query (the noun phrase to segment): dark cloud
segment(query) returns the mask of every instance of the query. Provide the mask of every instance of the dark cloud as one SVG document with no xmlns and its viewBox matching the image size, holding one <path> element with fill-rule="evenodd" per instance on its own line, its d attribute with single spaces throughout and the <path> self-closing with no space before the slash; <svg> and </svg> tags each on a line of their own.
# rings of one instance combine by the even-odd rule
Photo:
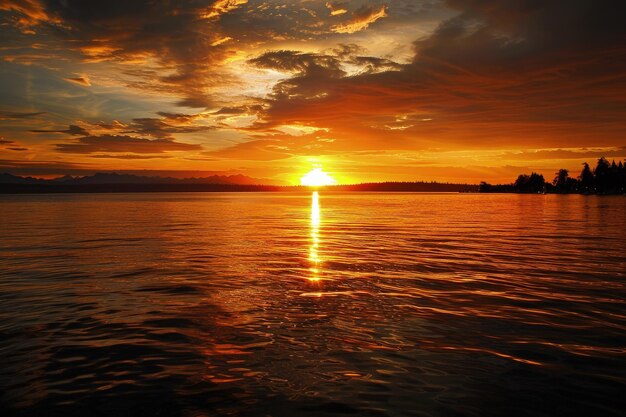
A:
<svg viewBox="0 0 626 417">
<path fill-rule="evenodd" d="M 167 115 L 170 116 L 163 119 L 153 118 L 139 118 L 133 119 L 131 123 L 127 125 L 128 130 L 122 133 L 134 133 L 163 139 L 168 138 L 173 138 L 172 134 L 191 133 L 215 129 L 212 126 L 174 125 L 174 123 L 188 123 L 194 119 L 192 118 L 187 119 L 186 115 Z"/>
<path fill-rule="evenodd" d="M 417 147 L 435 142 L 448 146 L 529 146 L 582 146 L 595 137 L 599 146 L 614 145 L 626 132 L 626 97 L 623 93 L 626 70 L 626 3 L 619 1 L 547 1 L 533 0 L 496 3 L 478 0 L 455 0 L 449 2 L 460 14 L 443 22 L 432 35 L 415 43 L 416 54 L 412 62 L 386 70 L 349 76 L 340 72 L 340 65 L 330 57 L 320 63 L 309 55 L 287 50 L 263 55 L 254 62 L 262 66 L 295 71 L 294 76 L 277 84 L 260 128 L 292 123 L 301 123 L 330 128 L 342 138 L 352 133 L 363 139 L 353 143 L 357 149 L 373 135 L 372 126 L 382 126 L 405 114 L 428 122 L 405 129 L 402 143 Z M 306 69 L 315 66 L 324 69 L 312 77 Z M 336 70 L 326 70 L 322 63 Z M 395 146 L 392 140 L 386 146 Z"/>
<path fill-rule="evenodd" d="M 29 148 L 19 147 L 10 147 L 6 148 L 6 149 L 14 151 L 27 151 L 28 149 Z"/>
<path fill-rule="evenodd" d="M 161 117 L 157 118 L 148 117 L 146 118 L 136 118 L 126 123 L 115 120 L 109 123 L 105 122 L 101 122 L 94 124 L 99 128 L 128 135 L 129 133 L 143 135 L 161 139 L 173 139 L 176 134 L 192 133 L 206 131 L 214 129 L 214 126 L 198 124 L 198 121 L 205 117 L 201 114 L 191 114 L 164 112 L 156 112 Z"/>
<path fill-rule="evenodd" d="M 313 53 L 306 53 L 288 50 L 280 50 L 278 51 L 269 51 L 249 61 L 252 64 L 260 68 L 264 68 L 296 73 L 297 74 L 323 73 L 328 76 L 340 76 L 345 74 L 341 68 L 341 64 L 337 57 L 328 55 Z"/>
<path fill-rule="evenodd" d="M 6 120 L 21 119 L 30 118 L 44 114 L 46 113 L 42 112 L 14 112 L 0 111 L 0 120 Z"/>
<path fill-rule="evenodd" d="M 391 71 L 398 71 L 402 69 L 403 65 L 399 64 L 388 59 L 376 57 L 362 56 L 355 56 L 350 58 L 349 62 L 362 68 L 362 73 L 366 73 L 368 74 L 380 72 Z"/>
<path fill-rule="evenodd" d="M 285 50 L 267 52 L 248 62 L 258 67 L 294 73 L 294 77 L 278 82 L 273 88 L 273 99 L 279 101 L 300 98 L 305 100 L 315 98 L 320 92 L 321 86 L 330 87 L 334 80 L 338 80 L 347 74 L 341 67 L 341 62 L 336 56 Z"/>
<path fill-rule="evenodd" d="M 59 161 L 52 161 L 44 160 L 40 161 L 0 159 L 0 172 L 9 172 L 15 175 L 60 175 L 71 174 L 92 173 L 96 171 L 89 168 L 89 164 L 81 164 Z"/>
<path fill-rule="evenodd" d="M 150 140 L 143 138 L 139 138 L 123 135 L 101 135 L 99 136 L 88 136 L 79 138 L 77 142 L 71 143 L 56 144 L 55 147 L 58 152 L 80 154 L 88 154 L 100 152 L 141 153 L 153 154 L 174 151 L 193 151 L 202 149 L 201 145 L 182 143 L 171 140 L 161 139 Z"/>
<path fill-rule="evenodd" d="M 80 135 L 85 136 L 89 135 L 89 132 L 83 128 L 77 125 L 69 125 L 68 129 L 64 130 L 51 130 L 39 129 L 31 130 L 28 132 L 37 133 L 62 133 L 72 135 Z"/>
<path fill-rule="evenodd" d="M 7 140 L 6 140 L 2 138 L 0 138 L 0 145 L 2 145 L 13 144 L 14 142 L 15 141 Z"/>
<path fill-rule="evenodd" d="M 331 49 L 332 54 L 308 53 L 286 50 L 270 51 L 248 61 L 258 67 L 293 73 L 299 77 L 301 83 L 305 77 L 313 77 L 340 78 L 347 75 L 343 67 L 346 63 L 360 67 L 361 73 L 372 73 L 384 71 L 399 70 L 404 66 L 385 58 L 366 56 L 360 55 L 363 51 L 359 46 L 353 45 L 340 44 L 338 48 Z"/>
</svg>

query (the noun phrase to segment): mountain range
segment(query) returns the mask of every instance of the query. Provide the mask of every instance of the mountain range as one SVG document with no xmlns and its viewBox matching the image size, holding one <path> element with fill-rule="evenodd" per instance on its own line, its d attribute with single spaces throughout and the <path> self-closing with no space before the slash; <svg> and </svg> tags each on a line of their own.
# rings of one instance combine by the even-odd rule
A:
<svg viewBox="0 0 626 417">
<path fill-rule="evenodd" d="M 0 194 L 25 193 L 89 193 L 142 192 L 229 192 L 280 191 L 284 192 L 310 190 L 307 186 L 277 185 L 275 181 L 264 179 L 257 179 L 241 175 L 222 176 L 217 175 L 201 178 L 191 178 L 179 179 L 170 177 L 146 176 L 112 173 L 99 173 L 89 176 L 72 176 L 68 175 L 53 179 L 44 179 L 29 177 L 22 177 L 5 173 L 0 175 Z M 323 188 L 328 191 L 397 192 L 470 192 L 477 191 L 477 185 L 417 181 L 415 182 L 387 182 L 334 185 Z"/>
<path fill-rule="evenodd" d="M 269 185 L 278 185 L 275 180 L 265 179 L 258 179 L 239 174 L 237 175 L 215 175 L 199 178 L 185 178 L 181 179 L 172 177 L 144 176 L 128 174 L 110 173 L 97 173 L 93 175 L 85 176 L 75 176 L 67 175 L 52 179 L 45 179 L 30 177 L 24 177 L 13 175 L 9 173 L 2 173 L 0 176 L 0 184 L 59 185 L 89 185 L 104 184 L 108 185 L 121 184 L 217 184 L 240 185 L 256 185 L 260 184 Z"/>
</svg>

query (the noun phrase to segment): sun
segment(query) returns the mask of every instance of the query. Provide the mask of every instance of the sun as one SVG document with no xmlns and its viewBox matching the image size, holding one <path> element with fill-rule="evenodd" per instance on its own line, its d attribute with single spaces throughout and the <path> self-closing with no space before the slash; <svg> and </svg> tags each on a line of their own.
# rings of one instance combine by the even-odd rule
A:
<svg viewBox="0 0 626 417">
<path fill-rule="evenodd" d="M 336 184 L 336 180 L 329 175 L 320 168 L 315 168 L 309 172 L 302 177 L 300 181 L 301 185 L 305 186 L 318 187 L 323 186 L 332 185 Z"/>
</svg>

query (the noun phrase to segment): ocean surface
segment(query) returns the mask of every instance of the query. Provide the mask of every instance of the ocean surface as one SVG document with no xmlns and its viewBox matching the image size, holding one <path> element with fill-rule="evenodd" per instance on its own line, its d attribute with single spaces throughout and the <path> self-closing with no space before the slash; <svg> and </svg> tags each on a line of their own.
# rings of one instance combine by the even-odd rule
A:
<svg viewBox="0 0 626 417">
<path fill-rule="evenodd" d="M 0 195 L 0 415 L 4 416 L 435 416 L 623 416 L 626 405 L 626 198 L 601 196 L 362 193 L 329 194 L 322 192 L 305 194 L 261 193 Z"/>
</svg>

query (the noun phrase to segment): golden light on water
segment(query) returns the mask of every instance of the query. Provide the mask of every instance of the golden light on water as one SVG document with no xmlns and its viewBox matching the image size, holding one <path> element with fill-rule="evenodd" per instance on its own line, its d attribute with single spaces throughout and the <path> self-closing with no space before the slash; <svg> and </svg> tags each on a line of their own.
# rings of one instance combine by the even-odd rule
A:
<svg viewBox="0 0 626 417">
<path fill-rule="evenodd" d="M 308 279 L 315 282 L 320 280 L 320 268 L 321 260 L 318 253 L 320 241 L 319 233 L 321 217 L 319 201 L 319 192 L 313 191 L 311 199 L 311 217 L 310 221 L 311 227 L 311 242 L 309 250 L 309 256 L 311 276 Z"/>
<path fill-rule="evenodd" d="M 316 187 L 331 185 L 336 184 L 336 180 L 327 173 L 320 168 L 314 168 L 309 172 L 302 177 L 300 181 L 301 185 L 307 186 Z"/>
</svg>

